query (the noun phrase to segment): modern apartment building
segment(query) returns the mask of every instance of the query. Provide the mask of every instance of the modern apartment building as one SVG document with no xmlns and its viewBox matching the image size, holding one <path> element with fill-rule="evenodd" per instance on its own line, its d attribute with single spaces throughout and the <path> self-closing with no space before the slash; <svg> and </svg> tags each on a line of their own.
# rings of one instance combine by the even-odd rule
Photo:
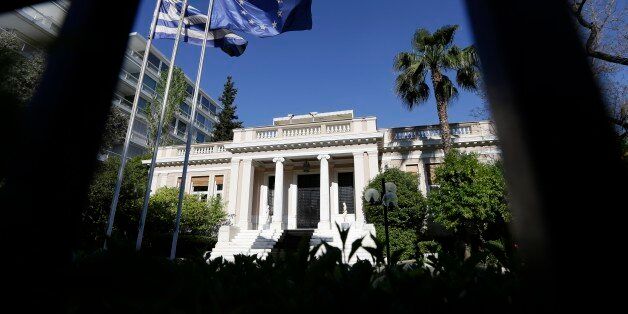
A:
<svg viewBox="0 0 628 314">
<path fill-rule="evenodd" d="M 54 41 L 60 29 L 69 8 L 69 1 L 59 0 L 25 7 L 6 14 L 0 15 L 0 31 L 8 31 L 17 35 L 23 42 L 21 52 L 27 55 L 38 49 L 43 51 Z M 195 143 L 202 143 L 209 140 L 213 126 L 217 121 L 217 114 L 221 111 L 221 106 L 202 90 L 199 99 L 199 104 L 195 119 L 190 118 L 194 86 L 193 82 L 186 74 L 187 88 L 187 96 L 172 121 L 169 136 L 177 143 L 184 143 L 187 135 L 186 130 L 187 125 L 193 121 L 197 129 Z M 131 139 L 130 156 L 138 155 L 146 151 L 148 138 L 147 118 L 144 114 L 148 101 L 156 96 L 156 88 L 162 71 L 167 71 L 170 60 L 157 49 L 152 47 L 149 57 L 147 70 L 144 78 L 140 101 Z M 120 75 L 120 79 L 112 101 L 113 106 L 123 114 L 130 115 L 146 44 L 146 39 L 138 33 L 130 33 L 128 45 Z M 117 154 L 121 153 L 121 146 L 113 148 L 110 153 Z"/>
</svg>

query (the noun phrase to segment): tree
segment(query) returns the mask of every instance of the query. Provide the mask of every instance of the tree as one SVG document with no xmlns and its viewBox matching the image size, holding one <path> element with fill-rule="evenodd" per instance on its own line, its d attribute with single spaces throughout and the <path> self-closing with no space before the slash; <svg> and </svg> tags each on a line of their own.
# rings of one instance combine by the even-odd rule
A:
<svg viewBox="0 0 628 314">
<path fill-rule="evenodd" d="M 370 181 L 366 189 L 373 188 L 379 191 L 382 196 L 381 181 L 382 177 L 387 182 L 393 182 L 397 185 L 398 206 L 390 209 L 388 217 L 389 221 L 389 228 L 391 247 L 391 252 L 402 250 L 401 258 L 404 259 L 415 257 L 419 252 L 417 245 L 421 234 L 426 213 L 426 204 L 425 199 L 418 189 L 418 177 L 414 174 L 404 172 L 396 168 L 390 168 L 380 174 Z M 364 205 L 366 220 L 375 225 L 377 238 L 383 243 L 385 239 L 383 210 L 382 205 L 370 205 L 366 201 Z"/>
<path fill-rule="evenodd" d="M 490 239 L 499 241 L 507 237 L 505 225 L 510 219 L 510 213 L 508 208 L 506 188 L 501 166 L 497 164 L 489 164 L 481 163 L 475 154 L 466 154 L 453 149 L 445 157 L 444 163 L 436 169 L 436 182 L 439 186 L 428 194 L 429 213 L 433 220 L 452 233 L 458 248 L 463 248 L 466 258 L 472 253 L 481 250 Z"/>
<path fill-rule="evenodd" d="M 122 114 L 119 110 L 114 107 L 112 107 L 106 122 L 102 137 L 101 151 L 111 150 L 115 145 L 123 143 L 125 138 L 129 119 L 126 115 Z"/>
<path fill-rule="evenodd" d="M 219 99 L 223 106 L 223 108 L 218 117 L 218 122 L 215 126 L 212 135 L 212 141 L 216 142 L 219 141 L 228 141 L 233 140 L 233 130 L 242 127 L 242 122 L 238 121 L 238 117 L 236 114 L 237 107 L 234 103 L 238 91 L 234 86 L 231 76 L 228 76 L 222 94 Z"/>
<path fill-rule="evenodd" d="M 116 157 L 111 157 L 98 164 L 88 192 L 88 202 L 85 209 L 81 213 L 81 220 L 79 232 L 80 247 L 84 249 L 95 249 L 101 246 L 104 239 L 104 232 L 107 222 L 117 176 L 117 172 L 120 165 L 120 159 Z M 115 237 L 130 238 L 136 235 L 139 215 L 146 187 L 147 177 L 147 168 L 140 162 L 147 156 L 138 156 L 131 159 L 126 163 L 124 177 L 121 188 L 118 208 L 114 227 Z"/>
<path fill-rule="evenodd" d="M 188 84 L 186 80 L 185 75 L 181 68 L 175 66 L 173 70 L 168 101 L 164 116 L 164 122 L 162 132 L 159 143 L 155 143 L 160 118 L 163 99 L 165 91 L 165 87 L 167 82 L 167 71 L 163 71 L 157 86 L 156 96 L 150 100 L 146 109 L 146 113 L 149 133 L 149 147 L 155 147 L 165 145 L 170 145 L 173 141 L 172 137 L 168 136 L 171 128 L 171 125 L 174 120 L 174 114 L 180 109 L 180 105 L 185 101 L 187 88 Z M 191 121 L 195 120 L 191 118 Z"/>
<path fill-rule="evenodd" d="M 471 46 L 461 49 L 453 44 L 454 36 L 458 26 L 448 26 L 442 27 L 433 33 L 421 28 L 415 32 L 412 43 L 412 51 L 399 53 L 394 60 L 394 68 L 398 73 L 395 89 L 397 94 L 411 111 L 415 106 L 427 101 L 431 90 L 426 82 L 426 74 L 430 73 L 433 91 L 435 98 L 443 142 L 443 148 L 445 152 L 449 151 L 452 145 L 451 136 L 448 119 L 447 109 L 449 102 L 457 97 L 458 91 L 449 77 L 444 74 L 448 71 L 456 71 L 456 81 L 459 87 L 469 90 L 477 90 L 479 78 L 478 64 L 479 64 L 475 49 Z"/>
<path fill-rule="evenodd" d="M 226 214 L 223 209 L 223 204 L 219 197 L 210 197 L 207 201 L 199 200 L 196 195 L 184 194 L 181 221 L 181 233 L 191 235 L 201 235 L 211 237 L 215 237 L 219 226 L 223 223 L 226 218 Z M 151 203 L 150 210 L 159 213 L 165 213 L 167 216 L 165 220 L 171 220 L 170 228 L 163 231 L 171 232 L 177 210 L 179 188 L 164 187 L 157 190 L 151 198 Z"/>
</svg>

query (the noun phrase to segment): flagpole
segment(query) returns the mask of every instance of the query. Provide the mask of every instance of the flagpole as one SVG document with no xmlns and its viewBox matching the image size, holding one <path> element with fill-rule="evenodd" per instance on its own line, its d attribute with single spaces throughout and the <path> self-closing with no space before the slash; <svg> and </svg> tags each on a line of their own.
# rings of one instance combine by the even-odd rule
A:
<svg viewBox="0 0 628 314">
<path fill-rule="evenodd" d="M 183 0 L 183 3 L 176 36 L 170 61 L 169 71 L 168 71 L 166 83 L 160 117 L 155 140 L 155 145 L 150 165 L 145 195 L 144 198 L 138 233 L 136 244 L 136 250 L 140 250 L 142 242 L 146 217 L 151 193 L 151 188 L 154 172 L 160 139 L 163 127 L 166 109 L 169 97 L 170 87 L 178 49 L 181 34 L 188 5 L 188 0 Z"/>
<path fill-rule="evenodd" d="M 126 134 L 119 168 L 113 198 L 110 209 L 104 244 L 104 248 L 107 249 L 107 241 L 111 236 L 113 228 L 113 225 L 119 198 L 126 162 L 136 114 L 140 96 L 142 90 L 144 77 L 153 40 L 159 12 L 162 0 L 157 0 L 146 44 L 143 60 L 140 71 L 135 93 Z"/>
<path fill-rule="evenodd" d="M 190 154 L 192 138 L 196 131 L 195 122 L 196 110 L 198 103 L 200 88 L 200 83 L 202 75 L 205 54 L 207 41 L 210 30 L 210 26 L 214 1 L 214 0 L 209 1 L 207 18 L 199 63 L 198 67 L 193 99 L 193 103 L 191 112 L 192 122 L 188 124 L 188 137 L 186 143 L 185 153 L 181 183 L 179 189 L 177 212 L 171 248 L 170 260 L 174 260 L 176 253 L 182 210 L 185 188 L 187 174 Z"/>
</svg>

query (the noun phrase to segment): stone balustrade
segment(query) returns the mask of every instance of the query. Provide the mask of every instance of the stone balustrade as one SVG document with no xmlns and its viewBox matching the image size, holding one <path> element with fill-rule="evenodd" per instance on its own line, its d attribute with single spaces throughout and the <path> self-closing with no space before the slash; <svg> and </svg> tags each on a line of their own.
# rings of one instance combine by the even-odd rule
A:
<svg viewBox="0 0 628 314">
<path fill-rule="evenodd" d="M 397 128 L 387 129 L 384 138 L 386 144 L 390 143 L 391 145 L 395 143 L 416 142 L 435 140 L 439 141 L 441 138 L 440 126 L 436 125 L 430 125 L 428 126 L 421 126 Z M 481 122 L 457 123 L 450 124 L 452 137 L 455 139 L 475 138 L 484 139 L 496 138 L 496 136 L 493 125 L 487 121 L 483 121 Z"/>
<path fill-rule="evenodd" d="M 225 143 L 222 142 L 218 143 L 210 143 L 194 144 L 191 148 L 190 156 L 200 155 L 205 155 L 220 154 L 227 153 L 224 146 Z M 158 154 L 158 158 L 172 158 L 183 157 L 185 153 L 185 145 L 179 145 L 177 146 L 172 146 L 160 147 Z"/>
<path fill-rule="evenodd" d="M 377 132 L 376 126 L 374 118 L 359 118 L 350 120 L 310 123 L 290 125 L 275 126 L 254 128 L 238 129 L 234 130 L 234 143 L 251 142 L 262 140 L 289 139 L 294 138 L 309 138 L 321 136 L 364 133 Z"/>
</svg>

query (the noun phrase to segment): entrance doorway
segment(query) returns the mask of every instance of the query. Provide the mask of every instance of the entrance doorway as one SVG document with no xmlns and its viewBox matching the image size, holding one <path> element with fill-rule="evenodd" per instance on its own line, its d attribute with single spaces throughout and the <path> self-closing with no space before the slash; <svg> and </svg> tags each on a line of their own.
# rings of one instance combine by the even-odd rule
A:
<svg viewBox="0 0 628 314">
<path fill-rule="evenodd" d="M 297 228 L 306 229 L 317 228 L 320 217 L 320 178 L 319 174 L 309 174 L 307 175 L 298 175 L 297 186 Z"/>
</svg>

